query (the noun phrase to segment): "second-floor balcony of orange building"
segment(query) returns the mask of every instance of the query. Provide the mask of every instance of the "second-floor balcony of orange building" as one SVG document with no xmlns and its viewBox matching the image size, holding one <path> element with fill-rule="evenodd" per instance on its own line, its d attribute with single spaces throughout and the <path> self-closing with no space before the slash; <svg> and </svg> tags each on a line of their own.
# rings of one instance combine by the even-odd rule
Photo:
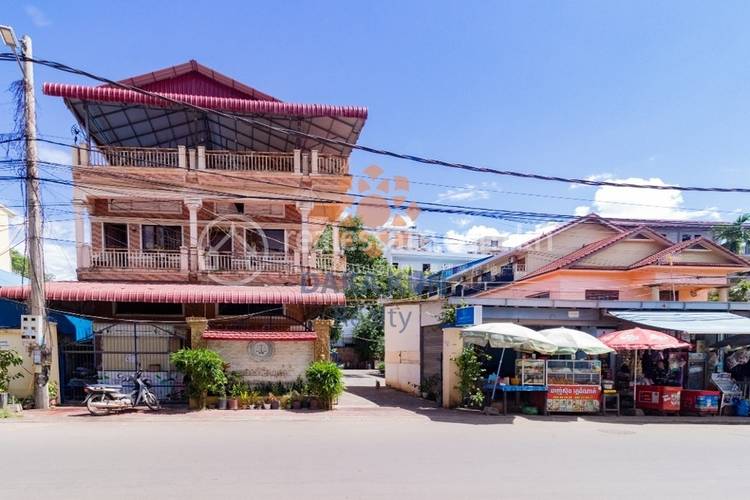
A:
<svg viewBox="0 0 750 500">
<path fill-rule="evenodd" d="M 331 253 L 312 252 L 305 257 L 299 252 L 249 252 L 243 253 L 223 252 L 200 249 L 197 253 L 197 265 L 191 266 L 189 249 L 185 247 L 175 250 L 107 249 L 93 252 L 88 245 L 84 245 L 81 250 L 79 268 L 89 270 L 109 270 L 176 271 L 188 272 L 193 267 L 200 272 L 208 273 L 227 272 L 246 273 L 263 272 L 296 274 L 308 271 L 329 272 L 343 272 L 346 268 L 345 257 Z"/>
<path fill-rule="evenodd" d="M 274 152 L 240 151 L 207 149 L 201 146 L 194 148 L 188 148 L 181 146 L 174 148 L 147 148 L 103 146 L 89 148 L 81 144 L 74 150 L 74 162 L 76 166 L 89 167 L 122 167 L 184 169 L 192 170 L 246 172 L 264 174 L 330 175 L 346 175 L 348 171 L 348 158 L 340 155 L 320 154 L 317 150 L 305 151 L 297 149 L 290 152 Z"/>
</svg>

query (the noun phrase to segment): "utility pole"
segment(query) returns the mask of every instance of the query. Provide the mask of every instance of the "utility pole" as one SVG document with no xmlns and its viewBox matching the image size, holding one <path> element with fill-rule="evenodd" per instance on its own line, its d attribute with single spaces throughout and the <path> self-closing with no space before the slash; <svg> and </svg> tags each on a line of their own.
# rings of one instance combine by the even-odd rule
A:
<svg viewBox="0 0 750 500">
<path fill-rule="evenodd" d="M 24 108 L 26 164 L 27 243 L 29 262 L 30 293 L 28 300 L 29 314 L 37 319 L 39 330 L 37 334 L 38 353 L 34 352 L 35 409 L 49 409 L 48 378 L 48 364 L 44 362 L 46 355 L 46 318 L 43 249 L 41 189 L 39 184 L 34 85 L 33 64 L 30 60 L 32 56 L 32 40 L 27 34 L 21 41 L 21 49 L 23 57 Z"/>
</svg>

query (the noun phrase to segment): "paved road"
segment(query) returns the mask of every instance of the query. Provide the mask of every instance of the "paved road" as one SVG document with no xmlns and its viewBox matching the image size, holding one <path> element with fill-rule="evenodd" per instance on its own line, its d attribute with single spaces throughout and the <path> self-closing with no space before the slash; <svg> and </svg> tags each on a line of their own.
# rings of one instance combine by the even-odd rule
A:
<svg viewBox="0 0 750 500">
<path fill-rule="evenodd" d="M 19 420 L 0 422 L 3 484 L 0 497 L 9 499 L 64 498 L 88 499 L 153 498 L 386 498 L 576 498 L 712 498 L 737 495 L 746 490 L 747 451 L 750 447 L 750 426 L 692 425 L 670 423 L 641 425 L 627 419 L 540 419 L 493 417 L 432 409 L 409 397 L 406 409 L 387 406 L 401 401 L 402 395 L 368 387 L 366 379 L 341 401 L 342 409 L 330 413 L 252 412 L 204 412 L 200 414 L 134 414 L 92 419 L 79 413 L 30 414 Z"/>
</svg>

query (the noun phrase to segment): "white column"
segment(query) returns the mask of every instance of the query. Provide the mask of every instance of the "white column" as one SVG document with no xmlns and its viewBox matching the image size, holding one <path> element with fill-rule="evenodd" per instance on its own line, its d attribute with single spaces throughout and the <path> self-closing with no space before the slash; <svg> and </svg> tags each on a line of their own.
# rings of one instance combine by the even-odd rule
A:
<svg viewBox="0 0 750 500">
<path fill-rule="evenodd" d="M 660 287 L 658 286 L 652 286 L 651 289 L 651 300 L 654 301 L 659 301 L 660 299 Z"/>
<path fill-rule="evenodd" d="M 197 250 L 198 244 L 198 211 L 202 205 L 202 199 L 186 199 L 184 202 L 189 211 L 189 252 L 191 257 L 190 260 L 190 270 L 197 270 L 198 254 Z"/>
<path fill-rule="evenodd" d="M 205 146 L 198 146 L 197 151 L 197 160 L 198 170 L 205 170 L 206 168 L 206 151 Z"/>
<path fill-rule="evenodd" d="M 319 167 L 318 150 L 312 150 L 311 153 L 311 174 L 318 174 L 319 170 Z"/>
<path fill-rule="evenodd" d="M 301 155 L 301 150 L 297 149 L 296 148 L 293 152 L 294 173 L 297 174 L 301 174 L 302 172 Z"/>
<path fill-rule="evenodd" d="M 309 223 L 309 215 L 312 209 L 312 203 L 308 202 L 298 202 L 298 206 L 301 216 L 301 240 L 300 244 L 301 248 L 301 265 L 304 267 L 310 266 L 310 239 L 311 239 Z"/>
<path fill-rule="evenodd" d="M 723 287 L 718 289 L 719 298 L 719 302 L 728 302 L 729 300 L 729 288 L 727 287 Z"/>
<path fill-rule="evenodd" d="M 75 229 L 76 249 L 77 267 L 83 269 L 90 267 L 90 253 L 88 250 L 85 239 L 85 218 L 88 214 L 88 205 L 82 200 L 74 200 L 73 205 L 75 217 Z"/>
<path fill-rule="evenodd" d="M 187 169 L 188 165 L 187 162 L 187 158 L 186 147 L 183 145 L 178 145 L 178 167 L 183 169 Z"/>
</svg>

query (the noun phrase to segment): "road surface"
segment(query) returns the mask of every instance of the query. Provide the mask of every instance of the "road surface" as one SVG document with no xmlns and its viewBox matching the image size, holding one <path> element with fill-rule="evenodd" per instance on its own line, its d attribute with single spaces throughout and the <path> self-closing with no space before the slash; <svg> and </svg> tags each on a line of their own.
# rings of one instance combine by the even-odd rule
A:
<svg viewBox="0 0 750 500">
<path fill-rule="evenodd" d="M 0 422 L 0 447 L 3 455 L 1 499 L 233 498 L 380 498 L 384 499 L 541 498 L 581 499 L 590 498 L 664 499 L 709 498 L 739 495 L 745 490 L 750 426 L 670 423 L 644 424 L 626 417 L 601 419 L 501 417 L 431 409 L 414 400 L 408 409 L 392 406 L 403 396 L 363 386 L 353 387 L 350 395 L 342 398 L 342 409 L 327 413 L 255 411 L 160 414 L 141 413 L 97 418 L 75 412 L 35 415 Z M 673 418 L 651 422 L 674 422 Z"/>
</svg>

